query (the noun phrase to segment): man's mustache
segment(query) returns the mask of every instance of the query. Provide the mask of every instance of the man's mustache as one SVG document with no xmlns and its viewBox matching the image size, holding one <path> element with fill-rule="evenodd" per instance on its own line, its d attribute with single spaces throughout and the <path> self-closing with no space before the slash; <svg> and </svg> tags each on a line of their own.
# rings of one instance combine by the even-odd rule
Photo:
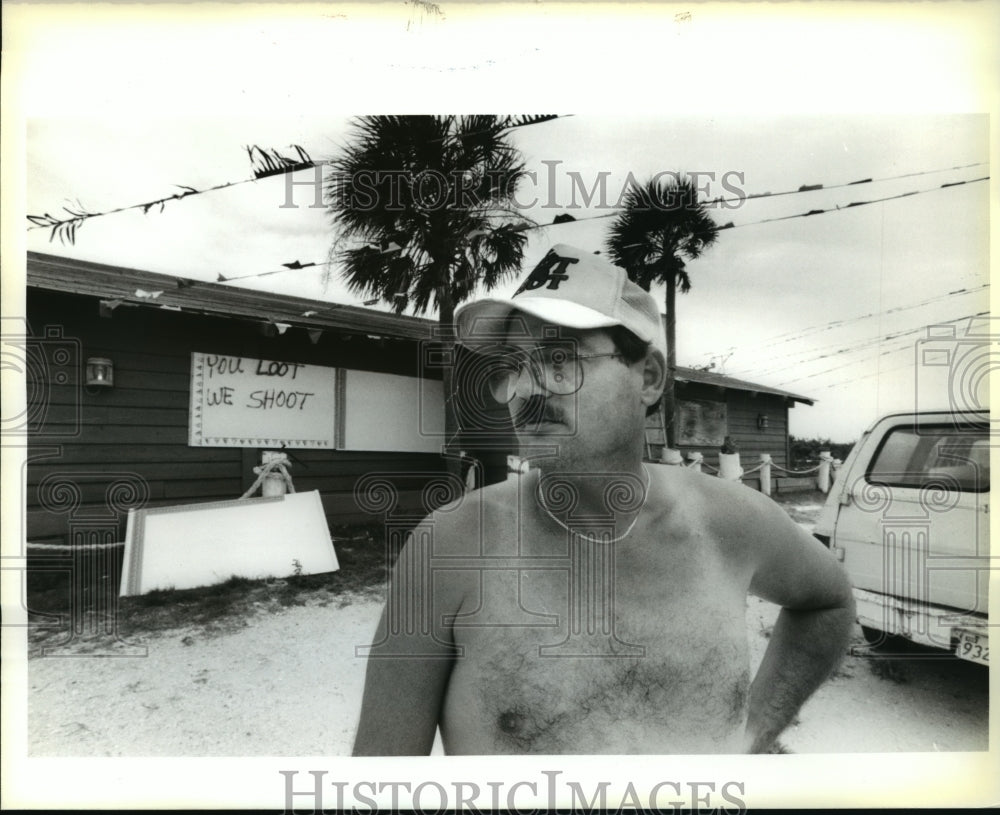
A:
<svg viewBox="0 0 1000 815">
<path fill-rule="evenodd" d="M 517 427 L 544 422 L 555 422 L 564 423 L 564 417 L 562 412 L 547 402 L 545 398 L 537 394 L 528 397 L 524 404 L 516 411 L 512 423 Z"/>
</svg>

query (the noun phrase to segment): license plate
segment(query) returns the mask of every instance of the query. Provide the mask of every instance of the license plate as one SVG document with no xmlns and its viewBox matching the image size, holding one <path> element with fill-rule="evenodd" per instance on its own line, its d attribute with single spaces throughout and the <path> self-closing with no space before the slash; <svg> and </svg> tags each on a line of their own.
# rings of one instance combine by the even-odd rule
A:
<svg viewBox="0 0 1000 815">
<path fill-rule="evenodd" d="M 959 629 L 956 650 L 957 657 L 974 662 L 987 665 L 989 654 L 988 639 L 987 635 Z"/>
</svg>

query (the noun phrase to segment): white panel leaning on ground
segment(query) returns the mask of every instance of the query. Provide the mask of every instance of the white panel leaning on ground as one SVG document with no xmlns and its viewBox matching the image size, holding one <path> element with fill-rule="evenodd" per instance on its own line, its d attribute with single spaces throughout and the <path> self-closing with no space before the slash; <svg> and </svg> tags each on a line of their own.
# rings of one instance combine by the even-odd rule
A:
<svg viewBox="0 0 1000 815">
<path fill-rule="evenodd" d="M 533 460 L 530 472 L 471 493 L 433 513 L 414 530 L 393 569 L 387 603 L 368 655 L 364 700 L 354 748 L 357 755 L 427 754 L 439 727 L 448 754 L 538 753 L 637 754 L 765 752 L 843 655 L 855 614 L 850 586 L 835 558 L 766 496 L 728 481 L 676 467 L 643 464 L 645 416 L 660 399 L 665 377 L 665 342 L 656 302 L 620 269 L 575 248 L 559 244 L 548 253 L 510 300 L 486 299 L 467 304 L 456 312 L 459 339 L 496 367 L 490 381 L 494 397 L 507 403 L 523 456 Z M 783 607 L 756 677 L 749 677 L 745 604 L 748 591 Z"/>
</svg>

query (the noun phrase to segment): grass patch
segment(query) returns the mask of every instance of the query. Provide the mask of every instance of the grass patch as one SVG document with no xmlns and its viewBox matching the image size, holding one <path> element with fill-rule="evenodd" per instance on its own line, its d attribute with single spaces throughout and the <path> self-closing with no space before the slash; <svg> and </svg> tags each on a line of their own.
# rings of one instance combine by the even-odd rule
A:
<svg viewBox="0 0 1000 815">
<path fill-rule="evenodd" d="M 117 574 L 102 574 L 94 584 L 77 588 L 82 595 L 76 604 L 85 614 L 83 629 L 95 631 L 106 628 L 104 622 L 110 612 L 115 615 L 117 632 L 121 637 L 188 627 L 199 627 L 208 635 L 224 633 L 246 626 L 248 619 L 260 613 L 313 604 L 343 608 L 358 599 L 379 598 L 384 593 L 388 566 L 399 553 L 390 549 L 381 525 L 335 527 L 331 532 L 340 568 L 335 572 L 311 575 L 294 574 L 278 578 L 252 579 L 236 576 L 216 585 L 187 589 L 158 589 L 136 597 L 116 598 Z M 28 585 L 29 637 L 33 644 L 65 639 L 71 620 L 70 576 L 67 572 L 62 578 Z"/>
<path fill-rule="evenodd" d="M 247 625 L 247 620 L 260 613 L 308 605 L 342 608 L 358 600 L 382 597 L 387 581 L 387 568 L 399 553 L 387 540 L 382 524 L 334 527 L 331 532 L 340 567 L 336 572 L 312 575 L 300 574 L 257 580 L 234 576 L 216 585 L 182 590 L 160 589 L 136 597 L 116 598 L 122 558 L 112 564 L 90 584 L 76 587 L 81 597 L 71 597 L 69 572 L 45 571 L 43 567 L 33 577 L 30 563 L 27 593 L 29 616 L 29 638 L 33 644 L 65 640 L 70 624 L 89 631 L 106 630 L 109 608 L 115 617 L 114 629 L 123 637 L 188 627 L 199 628 L 206 635 L 230 632 Z M 814 520 L 815 507 L 826 499 L 818 492 L 777 494 L 773 498 L 797 520 Z M 71 598 L 86 616 L 83 623 L 71 617 Z"/>
<path fill-rule="evenodd" d="M 772 493 L 773 500 L 786 511 L 789 516 L 797 523 L 815 524 L 821 510 L 827 499 L 827 495 L 818 490 L 802 492 Z"/>
<path fill-rule="evenodd" d="M 817 505 L 821 506 L 827 501 L 827 495 L 816 488 L 815 490 L 803 491 L 773 492 L 771 496 L 774 501 L 780 505 L 789 509 L 800 508 L 809 508 Z"/>
</svg>

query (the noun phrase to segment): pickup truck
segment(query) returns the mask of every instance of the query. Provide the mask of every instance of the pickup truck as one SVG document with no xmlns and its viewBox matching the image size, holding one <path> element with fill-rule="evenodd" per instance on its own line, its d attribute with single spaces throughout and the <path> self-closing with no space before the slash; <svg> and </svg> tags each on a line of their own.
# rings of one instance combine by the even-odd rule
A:
<svg viewBox="0 0 1000 815">
<path fill-rule="evenodd" d="M 866 640 L 871 646 L 887 646 L 897 637 L 954 653 L 961 658 L 988 665 L 989 653 L 988 630 L 990 423 L 988 412 L 956 413 L 941 411 L 889 415 L 875 421 L 863 434 L 838 472 L 813 532 L 841 560 L 854 585 L 858 619 Z"/>
</svg>

